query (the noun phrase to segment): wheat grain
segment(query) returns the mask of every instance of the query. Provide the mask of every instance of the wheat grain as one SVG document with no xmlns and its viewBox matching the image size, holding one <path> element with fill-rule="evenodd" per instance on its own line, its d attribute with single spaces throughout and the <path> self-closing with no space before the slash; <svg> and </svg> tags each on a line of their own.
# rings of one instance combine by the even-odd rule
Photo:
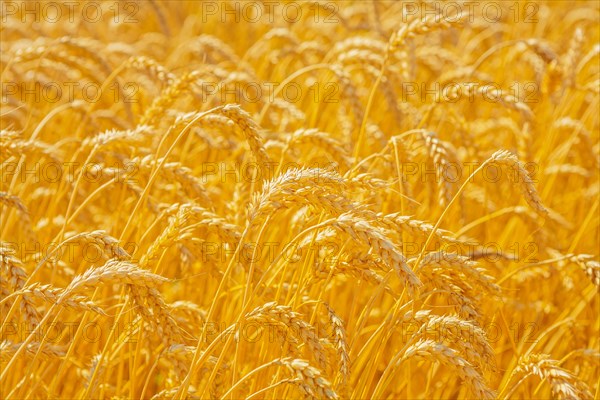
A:
<svg viewBox="0 0 600 400">
<path fill-rule="evenodd" d="M 167 279 L 158 275 L 149 272 L 138 267 L 134 264 L 126 261 L 110 260 L 100 267 L 88 269 L 86 272 L 73 278 L 70 284 L 65 291 L 65 295 L 69 295 L 77 293 L 93 287 L 98 284 L 108 284 L 117 283 L 145 287 L 153 287 L 164 283 Z"/>
<path fill-rule="evenodd" d="M 61 297 L 63 294 L 63 289 L 57 288 L 50 285 L 42 285 L 38 283 L 34 283 L 34 284 L 23 287 L 15 293 L 20 294 L 24 294 L 32 296 L 53 304 L 59 304 L 72 309 L 83 311 L 90 311 L 105 315 L 107 314 L 98 306 L 93 302 L 88 300 L 87 297 L 80 295 L 71 295 L 67 297 Z"/>
<path fill-rule="evenodd" d="M 446 366 L 456 369 L 460 378 L 465 381 L 476 397 L 482 399 L 488 399 L 495 398 L 495 393 L 488 388 L 484 381 L 482 376 L 464 359 L 458 355 L 456 351 L 442 344 L 427 339 L 425 340 L 420 340 L 409 348 L 403 353 L 402 360 L 406 360 L 415 357 L 420 357 L 437 361 Z"/>
<path fill-rule="evenodd" d="M 494 162 L 502 166 L 506 166 L 514 171 L 515 175 L 515 179 L 521 189 L 524 198 L 529 205 L 539 214 L 543 216 L 548 215 L 548 210 L 544 207 L 531 178 L 525 168 L 514 155 L 506 151 L 498 151 L 492 155 L 490 159 Z"/>
<path fill-rule="evenodd" d="M 380 232 L 364 220 L 354 213 L 341 214 L 332 225 L 332 226 L 347 234 L 358 242 L 368 244 L 399 276 L 406 284 L 409 289 L 414 290 L 421 284 L 420 280 L 408 266 L 405 258 L 395 245 Z"/>
<path fill-rule="evenodd" d="M 522 374 L 529 375 L 536 375 L 542 379 L 547 379 L 551 387 L 553 396 L 559 399 L 570 399 L 574 398 L 585 399 L 592 399 L 593 397 L 586 385 L 580 381 L 568 371 L 558 366 L 556 361 L 550 359 L 545 355 L 530 355 L 524 357 L 520 360 L 518 365 L 513 372 L 513 376 Z"/>
<path fill-rule="evenodd" d="M 0 245 L 0 270 L 8 275 L 9 282 L 14 290 L 20 290 L 25 286 L 27 275 L 23 267 L 23 263 L 15 256 L 13 251 L 2 242 Z M 37 324 L 39 318 L 39 314 L 29 294 L 23 294 L 22 301 L 20 305 L 23 311 L 25 321 L 32 324 Z"/>
<path fill-rule="evenodd" d="M 337 399 L 338 395 L 331 389 L 331 385 L 326 379 L 322 377 L 322 373 L 316 368 L 311 366 L 307 361 L 300 359 L 283 358 L 275 362 L 280 365 L 285 366 L 298 378 L 299 382 L 298 384 L 304 395 L 312 399 L 317 399 L 321 398 L 326 399 Z"/>
<path fill-rule="evenodd" d="M 328 312 L 330 321 L 333 328 L 334 341 L 339 363 L 339 370 L 342 376 L 342 385 L 345 385 L 350 374 L 350 358 L 348 352 L 348 345 L 346 339 L 346 331 L 342 321 L 328 304 L 325 304 Z"/>
<path fill-rule="evenodd" d="M 257 307 L 246 316 L 246 320 L 263 320 L 279 322 L 285 325 L 286 327 L 294 332 L 301 338 L 317 361 L 320 366 L 324 368 L 327 364 L 325 353 L 323 347 L 319 341 L 314 329 L 311 325 L 301 319 L 301 314 L 292 311 L 290 307 L 279 305 L 273 301 L 262 306 Z"/>
</svg>

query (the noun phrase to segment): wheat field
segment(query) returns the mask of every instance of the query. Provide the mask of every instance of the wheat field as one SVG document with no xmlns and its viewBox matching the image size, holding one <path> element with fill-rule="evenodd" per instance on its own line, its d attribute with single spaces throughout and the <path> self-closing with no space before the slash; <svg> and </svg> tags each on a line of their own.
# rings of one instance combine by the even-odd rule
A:
<svg viewBox="0 0 600 400">
<path fill-rule="evenodd" d="M 0 2 L 2 99 L 0 117 L 0 313 L 0 398 L 5 399 L 514 399 L 600 399 L 599 195 L 600 5 L 592 1 L 505 2 L 311 1 L 107 1 Z"/>
</svg>

